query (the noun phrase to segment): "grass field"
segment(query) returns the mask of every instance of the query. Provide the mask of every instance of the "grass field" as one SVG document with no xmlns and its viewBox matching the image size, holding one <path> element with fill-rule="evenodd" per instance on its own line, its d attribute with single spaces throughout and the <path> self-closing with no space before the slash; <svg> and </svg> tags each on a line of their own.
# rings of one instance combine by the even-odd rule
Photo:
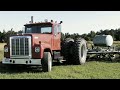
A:
<svg viewBox="0 0 120 90">
<path fill-rule="evenodd" d="M 5 67 L 1 64 L 0 65 L 0 79 L 120 79 L 120 62 L 115 62 L 107 61 L 101 60 L 103 61 L 89 61 L 84 64 L 86 65 L 57 65 L 53 66 L 52 71 L 48 73 L 48 72 L 46 73 L 42 72 L 40 66 L 39 68 L 35 68 L 33 67 L 34 68 L 27 67 L 29 68 L 23 67 L 19 67 L 14 69 L 10 69 Z M 0 60 L 2 60 L 3 56 L 3 45 L 5 44 L 0 44 Z"/>
</svg>

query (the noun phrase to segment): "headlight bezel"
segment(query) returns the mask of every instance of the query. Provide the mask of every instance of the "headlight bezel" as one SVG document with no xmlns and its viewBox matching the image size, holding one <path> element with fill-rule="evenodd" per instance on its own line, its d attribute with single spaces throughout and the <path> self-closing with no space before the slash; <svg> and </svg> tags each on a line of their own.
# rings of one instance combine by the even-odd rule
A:
<svg viewBox="0 0 120 90">
<path fill-rule="evenodd" d="M 40 51 L 40 47 L 35 47 L 35 53 L 39 53 Z"/>
<path fill-rule="evenodd" d="M 8 47 L 4 47 L 4 52 L 7 53 L 8 53 Z"/>
</svg>

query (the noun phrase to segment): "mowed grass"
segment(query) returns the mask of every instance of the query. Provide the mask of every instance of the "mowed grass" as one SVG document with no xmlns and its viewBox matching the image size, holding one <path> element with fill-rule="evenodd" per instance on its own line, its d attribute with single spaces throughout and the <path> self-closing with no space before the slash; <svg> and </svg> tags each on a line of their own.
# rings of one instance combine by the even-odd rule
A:
<svg viewBox="0 0 120 90">
<path fill-rule="evenodd" d="M 36 69 L 30 68 L 22 68 L 21 70 L 20 66 L 18 70 L 18 68 L 14 69 L 13 70 L 2 67 L 0 69 L 0 79 L 120 79 L 120 63 L 105 62 L 91 61 L 89 62 L 88 62 L 84 65 L 66 65 L 68 66 L 63 65 L 53 66 L 52 71 L 50 72 L 46 72 L 46 73 L 41 71 L 40 68 L 34 68 Z"/>
<path fill-rule="evenodd" d="M 13 69 L 10 69 L 1 64 L 0 65 L 0 79 L 120 79 L 120 64 L 119 60 L 118 62 L 105 61 L 103 60 L 101 61 L 88 61 L 83 65 L 69 65 L 59 64 L 52 67 L 52 71 L 50 72 L 42 72 L 40 67 L 34 68 L 36 67 L 31 68 L 33 67 L 17 67 Z M 3 56 L 3 50 L 4 49 L 0 48 L 1 50 L 0 57 L 1 55 L 0 59 L 2 60 Z"/>
</svg>

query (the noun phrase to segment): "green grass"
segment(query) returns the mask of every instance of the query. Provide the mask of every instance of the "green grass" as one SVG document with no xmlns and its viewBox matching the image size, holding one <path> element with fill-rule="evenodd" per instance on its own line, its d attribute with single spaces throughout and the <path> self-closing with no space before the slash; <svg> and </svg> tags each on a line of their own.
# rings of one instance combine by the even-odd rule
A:
<svg viewBox="0 0 120 90">
<path fill-rule="evenodd" d="M 63 65 L 53 66 L 52 71 L 50 72 L 44 73 L 46 72 L 41 72 L 41 70 L 37 70 L 41 68 L 26 68 L 28 69 L 24 68 L 15 69 L 11 70 L 6 68 L 0 68 L 0 79 L 120 79 L 120 63 L 116 62 L 117 63 L 107 62 L 101 62 L 95 61 L 92 61 L 88 62 L 84 65 L 69 65 L 67 66 Z"/>
<path fill-rule="evenodd" d="M 107 61 L 101 60 L 103 61 L 89 61 L 87 62 L 83 65 L 57 65 L 53 66 L 52 71 L 50 72 L 42 72 L 40 67 L 38 68 L 33 68 L 27 67 L 29 68 L 23 67 L 18 67 L 14 69 L 10 69 L 1 64 L 0 65 L 0 79 L 120 79 L 120 62 L 113 62 Z M 0 60 L 2 60 L 3 56 L 3 50 L 1 47 L 0 53 Z M 4 46 L 0 46 L 2 47 Z"/>
</svg>

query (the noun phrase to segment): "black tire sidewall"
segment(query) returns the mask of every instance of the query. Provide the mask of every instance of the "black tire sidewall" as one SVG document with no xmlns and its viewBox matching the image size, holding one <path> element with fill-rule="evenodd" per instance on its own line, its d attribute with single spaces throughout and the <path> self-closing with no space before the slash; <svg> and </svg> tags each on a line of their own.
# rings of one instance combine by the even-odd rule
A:
<svg viewBox="0 0 120 90">
<path fill-rule="evenodd" d="M 66 64 L 72 64 L 72 59 L 73 61 L 72 55 L 73 53 L 72 52 L 74 43 L 74 39 L 70 38 L 66 38 L 63 43 L 62 50 L 65 61 L 66 59 Z"/>
<path fill-rule="evenodd" d="M 84 64 L 86 61 L 87 54 L 87 50 L 85 49 L 87 49 L 85 40 L 83 39 L 82 38 L 79 50 L 79 58 L 80 64 Z M 83 51 L 80 49 L 84 48 L 84 50 Z M 81 55 L 82 54 L 84 55 Z"/>
<path fill-rule="evenodd" d="M 50 72 L 52 68 L 52 60 L 51 53 L 49 52 L 44 52 L 44 54 L 43 58 L 41 62 L 42 64 L 42 68 L 44 72 Z"/>
<path fill-rule="evenodd" d="M 74 50 L 73 54 L 74 60 L 74 64 L 80 65 L 78 64 L 84 64 L 86 62 L 87 52 L 86 40 L 85 40 L 82 38 L 77 38 L 79 39 L 75 40 L 74 49 L 72 50 Z M 81 57 L 82 51 L 81 53 L 82 45 L 84 47 L 83 54 Z"/>
</svg>

